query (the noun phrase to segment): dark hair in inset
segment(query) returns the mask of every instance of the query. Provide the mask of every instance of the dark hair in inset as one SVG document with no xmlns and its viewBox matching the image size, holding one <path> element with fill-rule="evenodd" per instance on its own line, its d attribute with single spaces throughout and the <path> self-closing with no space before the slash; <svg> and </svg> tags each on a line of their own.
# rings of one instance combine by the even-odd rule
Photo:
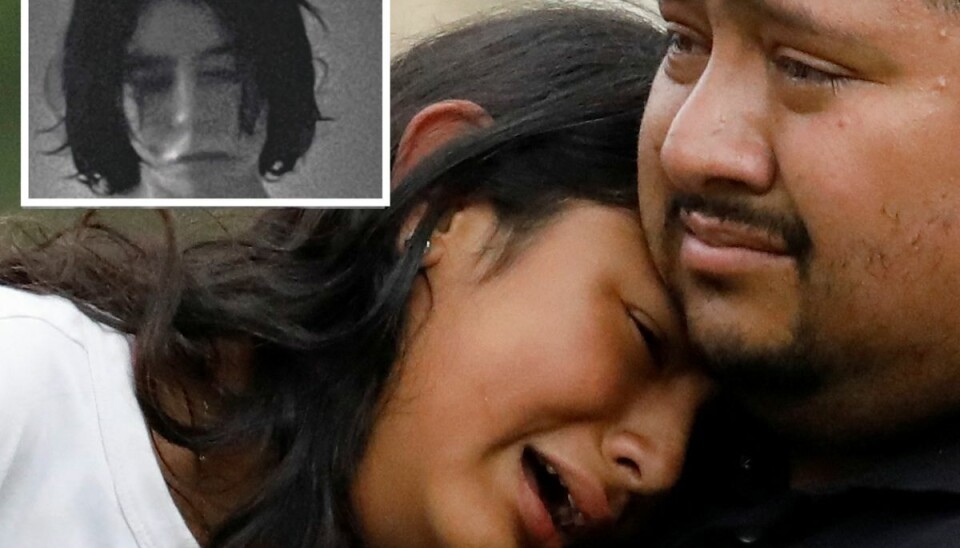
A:
<svg viewBox="0 0 960 548">
<path fill-rule="evenodd" d="M 121 99 L 125 68 L 126 47 L 136 29 L 141 12 L 152 0 L 76 0 L 65 38 L 62 82 L 65 104 L 66 147 L 70 147 L 79 180 L 91 186 L 106 181 L 108 193 L 125 192 L 137 186 L 140 180 L 140 159 L 131 144 Z M 259 158 L 260 175 L 278 176 L 290 170 L 310 147 L 320 115 L 316 104 L 314 60 L 300 9 L 320 19 L 315 10 L 305 0 L 187 0 L 207 4 L 236 39 L 238 57 L 251 75 L 244 84 L 242 112 L 238 113 L 242 132 L 251 133 L 263 107 L 267 107 L 267 138 Z"/>
<path fill-rule="evenodd" d="M 276 461 L 256 497 L 227 520 L 213 537 L 212 546 L 347 546 L 361 543 L 350 495 L 355 472 L 401 349 L 408 299 L 427 240 L 445 211 L 473 202 L 491 203 L 511 236 L 534 229 L 573 200 L 586 200 L 615 207 L 636 208 L 635 149 L 639 119 L 661 54 L 662 36 L 637 17 L 624 13 L 569 7 L 525 12 L 474 23 L 414 48 L 393 63 L 393 143 L 414 112 L 438 100 L 454 97 L 474 100 L 488 109 L 495 123 L 455 141 L 419 164 L 398 186 L 388 210 L 271 210 L 261 215 L 245 235 L 154 253 L 129 243 L 121 234 L 92 222 L 30 253 L 21 253 L 0 265 L 0 282 L 71 297 L 96 318 L 137 336 L 135 374 L 139 401 L 150 427 L 168 440 L 199 453 L 252 440 L 268 441 Z M 202 387 L 221 412 L 199 424 L 176 418 L 163 404 L 160 393 L 185 385 Z M 218 352 L 223 341 L 245 341 L 250 352 L 251 382 L 239 393 L 216 382 L 216 369 L 232 367 Z M 415 213 L 422 217 L 411 239 L 400 232 Z"/>
</svg>

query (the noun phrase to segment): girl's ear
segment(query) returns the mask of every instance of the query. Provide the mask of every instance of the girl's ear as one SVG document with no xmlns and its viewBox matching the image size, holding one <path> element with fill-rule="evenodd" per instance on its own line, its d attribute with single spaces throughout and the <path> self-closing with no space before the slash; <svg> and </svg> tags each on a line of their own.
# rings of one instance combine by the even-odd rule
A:
<svg viewBox="0 0 960 548">
<path fill-rule="evenodd" d="M 391 179 L 393 189 L 421 161 L 455 139 L 465 135 L 473 130 L 490 126 L 494 121 L 485 110 L 475 103 L 465 100 L 446 100 L 429 105 L 416 114 L 408 124 L 399 142 L 395 161 L 392 167 Z"/>
</svg>

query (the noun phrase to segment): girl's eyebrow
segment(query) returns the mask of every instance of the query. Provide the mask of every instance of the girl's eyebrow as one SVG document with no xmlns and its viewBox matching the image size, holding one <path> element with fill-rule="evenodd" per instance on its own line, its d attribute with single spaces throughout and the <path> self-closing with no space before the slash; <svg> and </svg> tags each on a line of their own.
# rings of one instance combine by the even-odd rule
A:
<svg viewBox="0 0 960 548">
<path fill-rule="evenodd" d="M 224 43 L 208 48 L 200 52 L 199 56 L 235 55 L 237 49 L 235 43 L 231 42 L 224 42 Z"/>
<path fill-rule="evenodd" d="M 133 49 L 127 53 L 124 62 L 125 67 L 129 69 L 135 69 L 161 67 L 172 64 L 174 60 L 169 56 L 146 53 L 137 49 Z M 203 50 L 197 54 L 197 58 L 204 58 L 235 55 L 237 50 L 234 42 L 224 42 L 224 43 L 212 46 Z"/>
</svg>

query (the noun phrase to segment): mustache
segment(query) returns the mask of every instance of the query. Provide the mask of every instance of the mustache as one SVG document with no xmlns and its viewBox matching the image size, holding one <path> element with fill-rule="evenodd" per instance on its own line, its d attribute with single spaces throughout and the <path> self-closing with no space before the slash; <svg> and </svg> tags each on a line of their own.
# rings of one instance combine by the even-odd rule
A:
<svg viewBox="0 0 960 548">
<path fill-rule="evenodd" d="M 757 209 L 740 200 L 723 197 L 712 197 L 690 194 L 674 194 L 670 200 L 665 221 L 667 225 L 679 226 L 681 212 L 695 212 L 724 221 L 733 222 L 762 230 L 779 237 L 786 243 L 788 254 L 802 260 L 810 256 L 812 249 L 812 241 L 805 225 L 800 219 Z"/>
</svg>

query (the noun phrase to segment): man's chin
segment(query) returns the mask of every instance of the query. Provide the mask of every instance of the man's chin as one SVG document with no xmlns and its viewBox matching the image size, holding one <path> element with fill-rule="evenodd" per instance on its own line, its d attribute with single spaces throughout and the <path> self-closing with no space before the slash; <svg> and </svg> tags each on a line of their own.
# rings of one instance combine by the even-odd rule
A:
<svg viewBox="0 0 960 548">
<path fill-rule="evenodd" d="M 695 358 L 704 369 L 719 382 L 722 388 L 752 400 L 772 399 L 794 401 L 808 397 L 821 388 L 822 380 L 820 373 L 811 360 L 805 344 L 795 335 L 789 343 L 774 345 L 764 345 L 748 342 L 747 338 L 729 329 L 724 332 L 703 333 L 691 328 L 691 345 Z"/>
</svg>

